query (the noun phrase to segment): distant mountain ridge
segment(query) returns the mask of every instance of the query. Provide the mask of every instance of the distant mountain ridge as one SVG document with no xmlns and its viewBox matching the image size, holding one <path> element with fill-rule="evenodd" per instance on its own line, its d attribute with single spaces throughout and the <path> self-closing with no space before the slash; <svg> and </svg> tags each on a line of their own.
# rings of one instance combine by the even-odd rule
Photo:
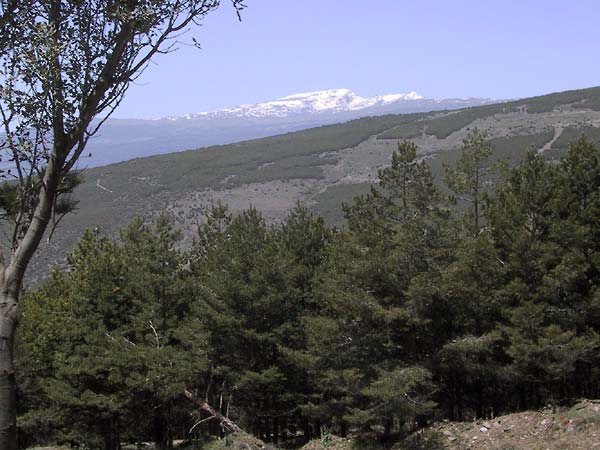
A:
<svg viewBox="0 0 600 450">
<path fill-rule="evenodd" d="M 226 144 L 280 134 L 372 116 L 456 109 L 493 103 L 498 100 L 483 98 L 450 99 L 438 100 L 425 98 L 414 92 L 363 97 L 348 89 L 333 89 L 323 91 L 295 94 L 278 99 L 254 104 L 246 104 L 220 110 L 180 115 L 151 120 L 133 119 L 110 119 L 104 124 L 99 133 L 90 140 L 88 147 L 91 156 L 81 160 L 81 167 L 94 167 L 124 161 L 135 158 Z"/>
<path fill-rule="evenodd" d="M 361 97 L 349 89 L 332 89 L 328 90 L 295 94 L 270 101 L 253 104 L 242 104 L 237 107 L 177 116 L 166 117 L 171 120 L 186 119 L 190 120 L 197 119 L 223 117 L 255 117 L 259 118 L 270 117 L 286 117 L 296 114 L 312 114 L 355 111 L 373 107 L 389 105 L 395 102 L 421 100 L 425 98 L 414 92 L 368 97 Z"/>
<path fill-rule="evenodd" d="M 45 276 L 49 262 L 64 263 L 64 255 L 79 239 L 85 228 L 97 228 L 113 235 L 137 214 L 148 218 L 160 211 L 167 211 L 176 221 L 188 243 L 194 236 L 205 207 L 216 201 L 224 201 L 234 212 L 253 205 L 269 220 L 280 222 L 299 201 L 331 223 L 343 224 L 342 202 L 350 202 L 354 196 L 368 192 L 370 184 L 377 180 L 378 171 L 390 164 L 391 155 L 399 142 L 408 139 L 416 144 L 438 180 L 443 178 L 446 164 L 453 164 L 459 156 L 462 141 L 474 127 L 488 131 L 494 150 L 493 161 L 517 163 L 532 147 L 549 159 L 559 158 L 566 153 L 569 143 L 584 134 L 600 147 L 600 86 L 549 94 L 507 102 L 449 111 L 369 117 L 265 138 L 189 151 L 158 155 L 90 169 L 83 172 L 85 182 L 74 191 L 80 207 L 75 213 L 66 216 L 50 242 L 44 243 L 33 262 L 32 279 Z M 155 133 L 146 136 L 147 142 L 168 141 L 184 135 L 188 123 L 210 123 L 204 130 L 214 130 L 215 124 L 224 121 L 162 120 L 155 123 L 170 123 L 173 128 L 150 127 L 148 121 L 130 120 L 114 121 L 125 136 L 138 135 L 143 131 Z M 260 118 L 245 118 L 246 123 L 274 123 Z M 172 135 L 159 135 L 165 130 L 176 130 Z M 339 117 L 345 113 L 336 113 L 327 116 Z M 95 140 L 107 138 L 106 132 Z M 409 105 L 425 100 L 411 100 Z"/>
</svg>

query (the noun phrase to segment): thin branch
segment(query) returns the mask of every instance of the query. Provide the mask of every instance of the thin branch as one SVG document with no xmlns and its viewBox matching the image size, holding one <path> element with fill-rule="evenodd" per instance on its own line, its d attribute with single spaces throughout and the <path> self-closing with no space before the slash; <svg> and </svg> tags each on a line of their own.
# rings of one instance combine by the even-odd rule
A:
<svg viewBox="0 0 600 450">
<path fill-rule="evenodd" d="M 197 423 L 194 423 L 192 427 L 189 429 L 188 434 L 191 434 L 194 429 L 201 424 L 208 421 L 217 419 L 216 418 L 216 416 L 210 416 L 206 418 L 196 422 Z"/>
<path fill-rule="evenodd" d="M 222 428 L 234 432 L 240 432 L 241 428 L 228 418 L 224 416 L 215 410 L 206 402 L 198 399 L 188 390 L 184 390 L 184 395 L 195 404 L 200 410 L 205 412 L 219 421 Z"/>
<path fill-rule="evenodd" d="M 212 386 L 213 378 L 213 372 L 214 368 L 212 366 L 211 369 L 210 375 L 205 394 L 205 401 L 208 402 L 210 390 Z"/>
<path fill-rule="evenodd" d="M 153 324 L 152 321 L 148 321 L 149 326 L 153 332 L 155 338 L 156 344 L 156 348 L 159 349 L 161 348 L 160 339 L 156 329 Z"/>
</svg>

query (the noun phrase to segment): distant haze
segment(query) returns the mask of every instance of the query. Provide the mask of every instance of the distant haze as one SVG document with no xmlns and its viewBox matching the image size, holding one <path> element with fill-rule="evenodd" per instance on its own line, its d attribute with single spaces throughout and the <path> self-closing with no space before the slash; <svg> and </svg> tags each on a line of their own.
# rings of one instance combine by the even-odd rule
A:
<svg viewBox="0 0 600 450">
<path fill-rule="evenodd" d="M 425 98 L 414 92 L 366 97 L 361 96 L 348 89 L 329 90 L 289 95 L 279 99 L 253 104 L 248 104 L 220 110 L 191 113 L 152 120 L 130 119 L 112 119 L 107 121 L 96 135 L 90 141 L 87 147 L 88 156 L 81 159 L 80 164 L 82 168 L 104 165 L 141 157 L 231 143 L 355 119 L 362 117 L 461 108 L 492 103 L 493 99 L 477 98 L 433 100 Z"/>
</svg>

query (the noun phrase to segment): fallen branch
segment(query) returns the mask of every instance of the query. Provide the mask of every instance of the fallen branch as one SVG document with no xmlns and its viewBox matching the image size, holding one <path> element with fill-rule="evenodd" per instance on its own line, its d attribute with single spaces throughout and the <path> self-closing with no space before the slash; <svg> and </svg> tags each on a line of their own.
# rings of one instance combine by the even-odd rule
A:
<svg viewBox="0 0 600 450">
<path fill-rule="evenodd" d="M 215 410 L 205 401 L 199 399 L 195 396 L 188 390 L 184 390 L 184 395 L 196 405 L 200 410 L 205 412 L 215 419 L 219 421 L 222 428 L 227 429 L 232 432 L 242 432 L 241 428 L 238 426 L 228 418 L 224 416 Z"/>
</svg>

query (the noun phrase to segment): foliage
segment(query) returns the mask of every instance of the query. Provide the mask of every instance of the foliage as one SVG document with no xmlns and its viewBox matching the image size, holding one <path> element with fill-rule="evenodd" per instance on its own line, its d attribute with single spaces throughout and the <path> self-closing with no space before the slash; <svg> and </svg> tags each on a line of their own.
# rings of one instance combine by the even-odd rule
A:
<svg viewBox="0 0 600 450">
<path fill-rule="evenodd" d="M 47 230 L 51 238 L 54 227 L 78 204 L 69 195 L 81 181 L 74 171 L 89 140 L 120 103 L 131 82 L 140 75 L 155 55 L 172 51 L 172 41 L 219 6 L 220 0 L 113 1 L 109 0 L 67 0 L 15 2 L 8 0 L 0 2 L 0 128 L 2 135 L 0 141 L 0 181 L 4 183 L 0 193 L 1 218 L 8 219 L 8 232 L 0 251 L 0 428 L 0 449 L 9 450 L 17 449 L 16 388 L 13 348 L 21 307 L 20 296 L 26 271 Z M 98 398 L 97 407 L 104 410 L 117 407 L 114 399 Z M 105 433 L 105 448 L 112 449 L 120 443 Z M 230 0 L 238 13 L 244 6 L 242 0 Z"/>
<path fill-rule="evenodd" d="M 490 175 L 491 169 L 485 165 L 493 152 L 493 148 L 487 140 L 487 135 L 475 128 L 462 143 L 461 155 L 455 167 L 446 166 L 446 184 L 454 194 L 453 201 L 459 200 L 468 204 L 465 215 L 466 227 L 474 236 L 481 231 L 483 213 L 482 209 L 486 189 L 491 182 Z"/>
<path fill-rule="evenodd" d="M 477 196 L 480 223 L 468 207 L 463 221 L 436 183 L 431 169 L 412 142 L 400 143 L 388 167 L 379 171 L 379 183 L 344 207 L 348 229 L 331 229 L 299 205 L 282 224 L 268 224 L 255 208 L 233 216 L 222 203 L 211 208 L 190 250 L 177 249 L 177 232 L 164 216 L 151 225 L 136 219 L 116 241 L 89 230 L 69 259 L 69 271 L 55 271 L 45 283 L 27 294 L 24 322 L 19 341 L 23 374 L 21 424 L 25 436 L 99 446 L 109 438 L 130 442 L 153 439 L 167 447 L 171 439 L 221 434 L 216 422 L 191 412 L 179 393 L 185 388 L 204 395 L 206 402 L 264 441 L 298 446 L 315 437 L 324 437 L 313 445 L 344 445 L 350 433 L 379 447 L 416 448 L 440 443 L 437 436 L 414 440 L 410 434 L 434 419 L 483 419 L 516 409 L 532 408 L 600 395 L 600 151 L 586 138 L 574 142 L 562 160 L 551 162 L 531 149 L 514 168 L 505 168 L 492 187 L 476 181 L 477 170 L 486 170 L 491 143 L 476 130 L 466 140 L 446 186 L 470 202 Z"/>
<path fill-rule="evenodd" d="M 469 108 L 456 112 L 452 112 L 437 118 L 431 119 L 427 124 L 426 133 L 439 139 L 443 139 L 472 123 L 473 121 L 491 116 L 495 114 L 512 112 L 516 110 L 516 105 L 509 103 L 501 103 L 497 104 L 489 105 L 478 107 Z"/>
<path fill-rule="evenodd" d="M 392 115 L 369 118 L 261 139 L 137 159 L 104 167 L 86 168 L 86 181 L 76 189 L 76 197 L 80 202 L 77 214 L 67 218 L 62 222 L 49 247 L 38 252 L 30 274 L 37 281 L 49 272 L 45 269 L 47 262 L 58 263 L 66 252 L 75 245 L 77 238 L 86 228 L 98 226 L 110 233 L 117 233 L 120 228 L 126 226 L 135 214 L 147 215 L 164 209 L 177 208 L 187 226 L 194 222 L 197 206 L 186 199 L 195 198 L 205 189 L 216 191 L 231 189 L 253 197 L 255 190 L 260 194 L 271 186 L 248 185 L 244 183 L 266 183 L 276 180 L 284 180 L 280 189 L 303 190 L 309 197 L 308 206 L 314 200 L 319 203 L 310 207 L 315 213 L 323 214 L 328 223 L 340 226 L 344 223 L 340 203 L 350 202 L 355 195 L 362 194 L 361 184 L 331 185 L 323 195 L 312 189 L 309 179 L 318 179 L 320 184 L 329 184 L 336 175 L 329 170 L 332 164 L 338 164 L 344 148 L 363 142 L 359 149 L 364 152 L 359 157 L 366 165 L 381 164 L 378 156 L 394 149 L 384 140 L 369 139 L 404 123 L 420 121 L 424 127 L 428 118 L 432 119 L 447 112 L 435 112 L 423 114 Z M 491 164 L 508 158 L 511 164 L 518 164 L 529 147 L 538 149 L 551 140 L 555 131 L 551 129 L 531 129 L 525 125 L 530 119 L 527 114 L 527 105 L 540 101 L 550 109 L 565 104 L 570 99 L 577 101 L 594 98 L 599 89 L 593 88 L 515 101 L 518 112 L 510 117 L 498 117 L 497 125 L 491 122 L 492 134 L 500 136 L 490 140 L 496 150 L 490 159 Z M 428 163 L 443 190 L 443 164 L 453 164 L 460 154 L 454 135 L 429 147 L 430 136 L 424 136 L 422 152 L 427 154 Z M 544 151 L 544 157 L 557 158 L 566 155 L 567 143 L 559 149 Z M 532 119 L 539 123 L 554 122 L 558 115 L 545 114 Z M 573 119 L 569 112 L 570 103 L 559 120 L 569 121 Z M 516 119 L 524 121 L 524 126 L 510 129 Z M 341 181 L 352 183 L 359 180 L 344 177 Z M 112 193 L 97 187 L 98 182 Z M 577 121 L 587 121 L 585 113 Z M 281 211 L 280 221 L 285 218 L 285 212 Z M 477 125 L 469 123 L 467 129 Z"/>
<path fill-rule="evenodd" d="M 552 148 L 557 150 L 568 149 L 569 143 L 575 141 L 584 136 L 596 145 L 600 144 L 600 130 L 592 126 L 587 126 L 575 127 L 571 126 L 564 129 L 560 137 L 553 143 Z"/>
<path fill-rule="evenodd" d="M 588 89 L 567 91 L 539 96 L 531 98 L 469 108 L 456 112 L 451 112 L 443 116 L 428 121 L 426 130 L 427 134 L 435 136 L 439 139 L 446 138 L 451 134 L 465 127 L 478 119 L 482 119 L 499 114 L 514 112 L 524 110 L 531 114 L 549 112 L 562 105 L 574 104 L 580 107 L 597 110 L 600 106 L 597 87 Z"/>
<path fill-rule="evenodd" d="M 174 406 L 182 391 L 207 369 L 207 332 L 198 318 L 199 312 L 192 301 L 193 292 L 185 274 L 185 259 L 175 248 L 177 235 L 166 218 L 160 217 L 151 228 L 138 219 L 123 231 L 120 244 L 90 231 L 86 233 L 69 259 L 70 271 L 63 277 L 57 272 L 41 290 L 26 296 L 27 313 L 21 337 L 25 357 L 20 366 L 24 377 L 43 393 L 48 414 L 59 418 L 57 440 L 95 446 L 100 438 L 128 438 L 134 423 L 163 446 L 172 438 L 174 423 Z M 49 331 L 40 333 L 39 320 L 51 316 L 55 321 L 42 320 L 43 326 Z M 87 430 L 84 434 L 78 434 L 77 429 Z M 99 439 L 94 440 L 93 429 Z"/>
<path fill-rule="evenodd" d="M 419 136 L 423 133 L 424 123 L 413 119 L 412 121 L 407 123 L 401 124 L 377 136 L 377 139 L 409 139 L 414 138 Z"/>
</svg>

